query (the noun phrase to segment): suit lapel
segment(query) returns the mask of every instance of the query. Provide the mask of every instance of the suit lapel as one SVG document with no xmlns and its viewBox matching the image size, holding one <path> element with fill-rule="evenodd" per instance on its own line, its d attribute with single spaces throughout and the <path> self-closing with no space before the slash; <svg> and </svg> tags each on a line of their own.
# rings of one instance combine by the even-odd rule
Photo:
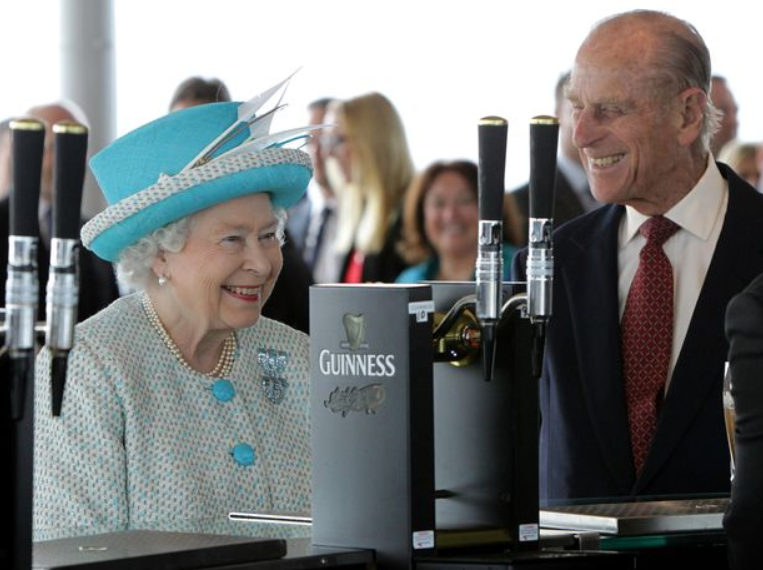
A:
<svg viewBox="0 0 763 570">
<path fill-rule="evenodd" d="M 759 202 L 751 199 L 750 189 L 739 187 L 743 183 L 723 169 L 724 176 L 729 177 L 729 201 L 723 227 L 682 347 L 658 424 L 654 443 L 642 473 L 633 490 L 635 494 L 644 489 L 669 459 L 675 448 L 681 441 L 708 398 L 715 398 L 721 407 L 720 383 L 723 372 L 722 363 L 726 358 L 728 349 L 723 326 L 726 307 L 731 298 L 763 270 L 763 228 L 759 227 Z"/>
<path fill-rule="evenodd" d="M 571 243 L 578 251 L 567 258 L 562 269 L 568 297 L 577 355 L 580 368 L 579 373 L 589 418 L 599 446 L 613 478 L 620 487 L 619 492 L 624 495 L 629 493 L 634 477 L 630 447 L 622 443 L 630 440 L 623 388 L 619 324 L 617 245 L 617 234 L 623 207 L 607 206 L 601 219 L 591 227 L 587 226 L 571 238 Z"/>
</svg>

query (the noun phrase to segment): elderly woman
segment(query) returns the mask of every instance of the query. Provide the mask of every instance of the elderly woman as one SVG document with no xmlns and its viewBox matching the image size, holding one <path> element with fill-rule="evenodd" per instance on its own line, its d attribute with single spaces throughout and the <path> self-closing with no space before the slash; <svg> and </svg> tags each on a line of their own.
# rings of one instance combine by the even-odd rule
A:
<svg viewBox="0 0 763 570">
<path fill-rule="evenodd" d="M 297 529 L 228 522 L 230 511 L 304 513 L 310 509 L 310 455 L 308 413 L 308 337 L 260 315 L 283 265 L 280 247 L 285 210 L 303 194 L 312 173 L 308 154 L 274 144 L 274 135 L 252 139 L 260 124 L 242 124 L 237 103 L 217 103 L 172 113 L 121 138 L 93 158 L 91 165 L 110 206 L 83 228 L 83 243 L 104 259 L 117 262 L 119 275 L 143 291 L 121 299 L 77 327 L 61 417 L 50 417 L 49 350 L 43 349 L 38 357 L 34 528 L 36 540 L 132 529 L 285 536 Z"/>
<path fill-rule="evenodd" d="M 397 282 L 410 283 L 426 280 L 473 281 L 478 251 L 478 166 L 470 161 L 460 160 L 451 162 L 435 162 L 415 178 L 406 195 L 403 217 L 403 239 L 399 245 L 400 252 L 406 261 L 413 265 L 398 275 Z M 503 250 L 505 278 L 509 279 L 512 259 L 520 236 L 519 219 L 512 197 L 508 194 L 504 200 L 504 226 L 505 242 Z"/>
</svg>

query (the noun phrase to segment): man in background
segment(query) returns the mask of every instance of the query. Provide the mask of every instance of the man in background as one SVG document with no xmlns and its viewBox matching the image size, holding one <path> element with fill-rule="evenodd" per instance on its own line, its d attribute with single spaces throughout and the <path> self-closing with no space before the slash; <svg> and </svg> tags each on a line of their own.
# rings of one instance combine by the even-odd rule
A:
<svg viewBox="0 0 763 570">
<path fill-rule="evenodd" d="M 723 113 L 720 122 L 720 127 L 713 137 L 711 143 L 711 152 L 716 159 L 725 145 L 731 141 L 737 139 L 738 123 L 738 106 L 725 77 L 714 75 L 712 78 L 712 84 L 710 93 L 710 97 L 716 109 Z"/>
<path fill-rule="evenodd" d="M 326 174 L 323 149 L 321 143 L 322 129 L 313 131 L 306 147 L 313 160 L 314 173 L 305 197 L 289 212 L 288 232 L 310 270 L 316 283 L 330 283 L 339 281 L 343 260 L 342 256 L 335 252 L 333 246 L 337 228 L 337 200 Z M 310 125 L 323 125 L 327 108 L 333 99 L 323 98 L 313 101 L 308 107 Z"/>
<path fill-rule="evenodd" d="M 51 231 L 51 217 L 54 195 L 54 165 L 55 159 L 54 136 L 51 126 L 60 121 L 73 121 L 87 126 L 88 122 L 82 111 L 71 103 L 59 102 L 32 107 L 26 114 L 45 123 L 46 130 L 43 157 L 39 203 L 39 227 L 40 231 L 37 260 L 39 285 L 38 308 L 39 319 L 44 321 L 46 314 L 46 286 L 49 274 Z M 115 275 L 112 266 L 83 247 L 79 249 L 80 291 L 78 310 L 78 321 L 84 320 L 107 306 L 119 296 Z M 0 294 L 4 301 L 7 274 L 9 221 L 10 210 L 8 197 L 0 199 Z"/>
<path fill-rule="evenodd" d="M 582 165 L 578 150 L 573 141 L 570 103 L 564 95 L 564 90 L 570 77 L 570 71 L 560 76 L 555 89 L 555 112 L 560 124 L 554 206 L 554 223 L 556 227 L 599 206 L 591 192 L 585 170 Z M 523 230 L 522 235 L 523 243 L 527 243 L 528 235 L 529 203 L 529 183 L 514 190 L 513 194 L 523 218 Z"/>
</svg>

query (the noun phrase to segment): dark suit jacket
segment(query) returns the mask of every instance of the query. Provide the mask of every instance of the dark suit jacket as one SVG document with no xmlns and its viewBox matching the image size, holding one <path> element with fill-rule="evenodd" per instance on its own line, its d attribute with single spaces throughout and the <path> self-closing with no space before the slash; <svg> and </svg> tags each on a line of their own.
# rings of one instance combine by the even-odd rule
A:
<svg viewBox="0 0 763 570">
<path fill-rule="evenodd" d="M 577 217 L 585 213 L 586 211 L 577 194 L 573 189 L 565 175 L 557 168 L 556 177 L 554 203 L 554 223 L 555 227 L 559 227 L 564 223 Z M 519 210 L 522 216 L 523 231 L 522 229 L 523 242 L 522 245 L 526 245 L 528 234 L 529 204 L 529 183 L 518 188 L 512 192 Z"/>
<path fill-rule="evenodd" d="M 78 310 L 78 322 L 88 318 L 107 306 L 118 297 L 119 293 L 113 268 L 111 264 L 97 257 L 94 253 L 82 247 L 79 254 L 80 274 L 80 292 Z M 0 303 L 5 303 L 5 292 L 8 258 L 9 208 L 9 199 L 0 200 L 0 292 L 1 298 Z M 45 299 L 47 282 L 49 274 L 50 257 L 48 246 L 41 238 L 38 245 L 38 276 L 39 284 L 38 307 L 38 320 L 44 320 L 46 312 Z"/>
<path fill-rule="evenodd" d="M 763 197 L 724 165 L 718 165 L 729 184 L 728 208 L 721 233 L 662 407 L 651 452 L 640 475 L 637 479 L 631 455 L 620 347 L 618 298 L 617 233 L 624 207 L 611 205 L 600 208 L 562 226 L 554 235 L 555 268 L 552 318 L 549 324 L 541 386 L 541 498 L 548 499 L 584 498 L 641 495 L 693 494 L 729 491 L 729 458 L 723 421 L 721 391 L 728 346 L 724 336 L 724 314 L 729 300 L 763 270 Z M 525 252 L 515 258 L 514 276 L 524 279 Z"/>
<path fill-rule="evenodd" d="M 724 520 L 724 525 L 728 538 L 730 567 L 735 570 L 761 568 L 760 534 L 763 529 L 763 275 L 761 275 L 741 294 L 735 297 L 729 305 L 726 318 L 726 333 L 730 344 L 729 359 L 737 421 L 736 438 L 736 470 L 732 489 L 730 506 Z"/>
<path fill-rule="evenodd" d="M 312 214 L 312 204 L 306 193 L 297 203 L 288 210 L 288 215 L 286 228 L 289 234 L 291 242 L 298 253 L 302 256 L 304 250 L 306 237 Z"/>
<path fill-rule="evenodd" d="M 282 248 L 283 262 L 282 270 L 270 297 L 264 307 L 262 313 L 266 317 L 279 321 L 305 333 L 309 333 L 309 288 L 313 283 L 311 272 L 294 246 L 287 231 L 285 242 Z"/>
</svg>

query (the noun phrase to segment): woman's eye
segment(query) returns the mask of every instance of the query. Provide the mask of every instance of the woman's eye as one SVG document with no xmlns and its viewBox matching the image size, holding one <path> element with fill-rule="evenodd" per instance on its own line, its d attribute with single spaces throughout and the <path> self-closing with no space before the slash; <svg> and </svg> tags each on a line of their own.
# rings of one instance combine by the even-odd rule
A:
<svg viewBox="0 0 763 570">
<path fill-rule="evenodd" d="M 222 240 L 222 242 L 227 243 L 237 243 L 241 241 L 241 236 L 237 235 L 231 235 L 229 236 L 225 236 Z"/>
<path fill-rule="evenodd" d="M 274 232 L 268 232 L 260 236 L 260 240 L 268 242 L 272 241 L 276 241 L 278 238 L 278 236 L 277 232 L 273 231 Z"/>
</svg>

